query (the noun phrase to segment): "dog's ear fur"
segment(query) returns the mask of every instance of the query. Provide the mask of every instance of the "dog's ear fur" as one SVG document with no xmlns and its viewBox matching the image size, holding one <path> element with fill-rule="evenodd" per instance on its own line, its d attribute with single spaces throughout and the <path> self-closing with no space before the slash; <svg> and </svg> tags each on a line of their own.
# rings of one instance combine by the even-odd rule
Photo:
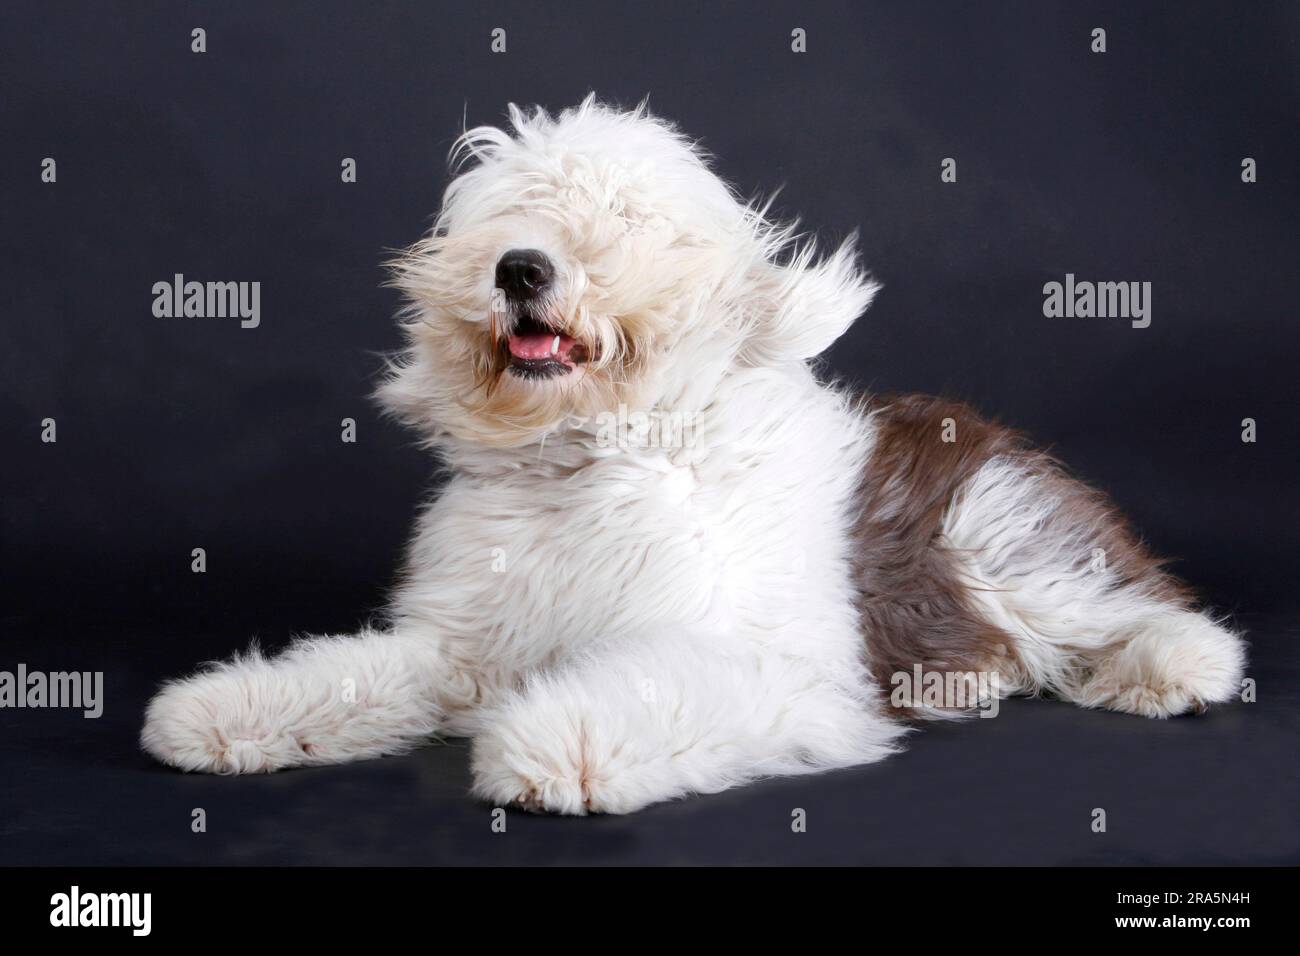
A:
<svg viewBox="0 0 1300 956">
<path fill-rule="evenodd" d="M 767 366 L 809 359 L 823 352 L 865 311 L 881 286 L 861 269 L 856 252 L 856 236 L 850 236 L 831 256 L 820 260 L 812 243 L 794 250 L 783 263 L 767 259 L 750 269 L 743 307 L 748 334 L 740 356 L 750 365 Z"/>
</svg>

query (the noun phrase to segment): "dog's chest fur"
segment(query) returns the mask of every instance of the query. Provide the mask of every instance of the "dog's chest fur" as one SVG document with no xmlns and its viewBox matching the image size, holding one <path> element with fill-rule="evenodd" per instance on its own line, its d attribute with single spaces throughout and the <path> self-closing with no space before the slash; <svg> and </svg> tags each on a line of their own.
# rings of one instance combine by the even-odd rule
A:
<svg viewBox="0 0 1300 956">
<path fill-rule="evenodd" d="M 767 375 L 733 383 L 716 406 L 700 411 L 696 442 L 690 448 L 589 448 L 586 457 L 556 446 L 490 474 L 457 473 L 424 517 L 409 557 L 407 582 L 397 598 L 400 615 L 438 621 L 456 659 L 490 685 L 504 685 L 614 635 L 698 632 L 714 642 L 757 639 L 812 659 L 841 660 L 859 650 L 845 547 L 854 490 L 868 443 L 859 419 L 835 396 L 800 376 L 788 380 Z"/>
</svg>

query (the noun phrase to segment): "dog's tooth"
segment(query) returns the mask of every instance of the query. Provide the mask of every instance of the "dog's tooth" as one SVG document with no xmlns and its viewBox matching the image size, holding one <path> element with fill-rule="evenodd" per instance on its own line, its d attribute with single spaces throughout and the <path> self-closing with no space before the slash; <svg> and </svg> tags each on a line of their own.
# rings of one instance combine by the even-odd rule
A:
<svg viewBox="0 0 1300 956">
<path fill-rule="evenodd" d="M 553 341 L 551 351 L 552 355 L 558 354 L 559 349 L 561 340 L 561 335 L 556 335 Z"/>
</svg>

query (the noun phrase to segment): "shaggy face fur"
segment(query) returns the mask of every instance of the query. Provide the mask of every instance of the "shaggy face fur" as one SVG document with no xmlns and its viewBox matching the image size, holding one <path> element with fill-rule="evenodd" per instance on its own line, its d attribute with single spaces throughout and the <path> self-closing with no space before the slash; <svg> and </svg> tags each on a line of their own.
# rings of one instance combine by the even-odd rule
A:
<svg viewBox="0 0 1300 956">
<path fill-rule="evenodd" d="M 690 141 L 642 109 L 623 114 L 590 100 L 557 116 L 511 109 L 512 130 L 471 129 L 454 152 L 460 165 L 432 234 L 396 263 L 408 346 L 391 366 L 380 396 L 445 459 L 451 478 L 420 519 L 385 630 L 303 640 L 273 660 L 251 653 L 166 685 L 149 705 L 141 742 L 158 759 L 187 770 L 239 773 L 399 753 L 441 734 L 473 737 L 474 793 L 487 801 L 565 813 L 625 812 L 691 792 L 713 792 L 764 775 L 804 773 L 876 760 L 896 749 L 908 717 L 964 713 L 1000 692 L 1053 693 L 1078 703 L 1162 718 L 1230 699 L 1237 692 L 1245 655 L 1239 637 L 1195 609 L 1103 499 L 1018 436 L 950 402 L 856 397 L 819 382 L 808 364 L 865 310 L 876 290 L 846 243 L 825 259 L 722 184 Z M 975 701 L 890 693 L 917 672 L 1000 677 Z"/>
<path fill-rule="evenodd" d="M 812 249 L 793 250 L 791 228 L 769 223 L 758 208 L 742 203 L 708 168 L 700 152 L 667 124 L 640 110 L 622 115 L 589 102 L 557 119 L 511 107 L 514 136 L 492 126 L 467 131 L 454 151 L 454 162 L 473 164 L 448 188 L 433 234 L 397 262 L 397 282 L 411 302 L 404 319 L 412 346 L 382 395 L 387 404 L 438 442 L 444 436 L 506 447 L 533 443 L 571 416 L 591 416 L 623 406 L 646 410 L 676 403 L 697 384 L 702 362 L 768 364 L 814 356 L 838 337 L 868 304 L 877 287 L 857 273 L 850 246 L 816 267 Z M 537 382 L 509 374 L 508 335 L 527 317 L 576 344 L 572 373 Z M 543 297 L 524 308 L 500 295 L 495 285 L 497 263 L 510 249 L 540 250 L 556 270 Z"/>
</svg>

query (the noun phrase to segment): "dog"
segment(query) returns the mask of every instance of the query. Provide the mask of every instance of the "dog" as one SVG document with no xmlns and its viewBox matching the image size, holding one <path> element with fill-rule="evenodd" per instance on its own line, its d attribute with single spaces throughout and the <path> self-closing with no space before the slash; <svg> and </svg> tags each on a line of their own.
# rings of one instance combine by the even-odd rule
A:
<svg viewBox="0 0 1300 956">
<path fill-rule="evenodd" d="M 378 396 L 389 411 L 416 429 L 450 473 L 438 499 L 422 513 L 384 627 L 300 640 L 274 658 L 253 651 L 163 686 L 147 707 L 141 745 L 158 760 L 185 770 L 239 774 L 400 754 L 440 736 L 472 737 L 472 794 L 490 804 L 565 814 L 624 813 L 685 795 L 715 792 L 756 779 L 862 765 L 895 752 L 918 718 L 968 714 L 998 695 L 1047 693 L 1079 705 L 1159 718 L 1200 710 L 1238 694 L 1245 658 L 1242 637 L 1195 605 L 1187 588 L 1164 571 L 1106 500 L 1016 433 L 939 398 L 862 396 L 821 381 L 812 362 L 864 312 L 879 287 L 860 267 L 852 238 L 827 255 L 721 181 L 701 149 L 645 107 L 623 112 L 591 98 L 558 114 L 510 107 L 510 128 L 471 128 L 453 148 L 454 175 L 432 232 L 393 263 L 394 283 L 404 292 L 404 350 L 389 362 Z M 962 701 L 946 694 L 968 677 L 993 674 Z M 903 685 L 923 673 L 941 678 L 923 691 Z"/>
</svg>

